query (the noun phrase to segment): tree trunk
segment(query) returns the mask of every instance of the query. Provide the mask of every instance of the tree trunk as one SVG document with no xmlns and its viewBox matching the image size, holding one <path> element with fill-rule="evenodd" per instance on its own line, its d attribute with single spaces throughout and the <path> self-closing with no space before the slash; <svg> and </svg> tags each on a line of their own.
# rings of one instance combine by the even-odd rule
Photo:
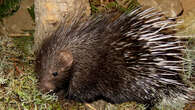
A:
<svg viewBox="0 0 195 110">
<path fill-rule="evenodd" d="M 56 29 L 62 21 L 64 21 L 66 15 L 69 15 L 71 12 L 71 15 L 76 14 L 75 12 L 84 7 L 85 15 L 88 16 L 90 15 L 90 5 L 88 0 L 35 0 L 35 13 L 36 17 L 35 20 L 36 24 L 35 31 L 34 39 L 35 43 L 35 52 L 37 52 L 42 44 L 42 41 L 50 36 L 52 32 L 56 30 Z"/>
</svg>

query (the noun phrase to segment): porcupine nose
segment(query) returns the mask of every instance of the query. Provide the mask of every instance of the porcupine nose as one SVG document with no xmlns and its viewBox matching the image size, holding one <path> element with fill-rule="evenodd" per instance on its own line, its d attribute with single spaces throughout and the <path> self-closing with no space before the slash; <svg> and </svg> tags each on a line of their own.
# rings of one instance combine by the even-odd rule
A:
<svg viewBox="0 0 195 110">
<path fill-rule="evenodd" d="M 43 93 L 50 92 L 54 91 L 55 87 L 54 85 L 50 83 L 45 81 L 41 81 L 40 85 L 39 86 L 40 89 Z"/>
</svg>

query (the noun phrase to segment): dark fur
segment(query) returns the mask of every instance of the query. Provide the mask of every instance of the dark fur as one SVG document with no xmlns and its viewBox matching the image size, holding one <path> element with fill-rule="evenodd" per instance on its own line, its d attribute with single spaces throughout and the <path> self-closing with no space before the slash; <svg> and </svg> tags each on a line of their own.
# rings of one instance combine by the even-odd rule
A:
<svg viewBox="0 0 195 110">
<path fill-rule="evenodd" d="M 153 47 L 165 44 L 168 42 L 177 42 L 177 39 L 172 36 L 161 40 L 154 40 L 155 43 L 147 44 L 149 42 L 143 37 L 145 39 L 139 39 L 144 35 L 156 32 L 153 36 L 158 35 L 159 38 L 173 33 L 166 28 L 158 32 L 162 25 L 157 25 L 156 28 L 153 24 L 160 21 L 165 21 L 169 23 L 167 27 L 175 23 L 171 20 L 159 20 L 148 23 L 149 27 L 145 29 L 144 26 L 148 24 L 144 22 L 163 15 L 160 13 L 156 13 L 153 17 L 140 19 L 138 19 L 152 13 L 152 11 L 141 14 L 143 12 L 139 9 L 133 13 L 120 15 L 122 16 L 116 18 L 116 14 L 109 14 L 90 19 L 83 23 L 74 22 L 71 26 L 67 27 L 63 25 L 48 39 L 46 40 L 37 56 L 37 63 L 36 68 L 40 81 L 40 88 L 45 91 L 53 90 L 55 92 L 59 92 L 64 94 L 65 98 L 83 102 L 90 102 L 101 99 L 105 100 L 112 103 L 120 103 L 130 101 L 135 101 L 139 103 L 153 105 L 158 102 L 164 97 L 177 97 L 178 94 L 186 94 L 185 87 L 179 75 L 180 70 L 172 69 L 164 66 L 176 66 L 180 69 L 182 68 L 182 63 L 173 63 L 173 62 L 160 65 L 156 65 L 161 61 L 155 61 L 156 58 L 160 58 L 169 61 L 182 61 L 181 57 L 183 53 L 181 51 L 183 47 L 169 50 L 168 48 L 178 47 L 182 44 L 176 43 L 168 47 L 164 47 L 165 50 L 157 50 L 162 53 L 151 52 L 152 48 Z M 73 57 L 73 61 L 70 67 L 65 66 L 57 53 L 61 51 L 69 51 Z M 52 72 L 57 72 L 59 73 L 57 77 L 52 76 Z M 174 53 L 177 55 L 166 55 L 166 53 Z M 146 61 L 142 59 L 146 57 Z M 64 71 L 60 71 L 62 67 Z M 131 34 L 127 35 L 128 31 Z M 124 45 L 129 44 L 129 47 Z M 141 33 L 145 31 L 149 32 Z"/>
</svg>

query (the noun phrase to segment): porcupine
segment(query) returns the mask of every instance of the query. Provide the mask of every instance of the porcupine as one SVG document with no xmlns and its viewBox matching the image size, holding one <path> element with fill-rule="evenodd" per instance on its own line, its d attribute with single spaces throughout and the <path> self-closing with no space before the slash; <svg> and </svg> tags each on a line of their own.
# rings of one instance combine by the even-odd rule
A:
<svg viewBox="0 0 195 110">
<path fill-rule="evenodd" d="M 187 97 L 187 88 L 179 74 L 183 71 L 183 51 L 184 47 L 180 40 L 175 37 L 173 28 L 177 23 L 171 19 L 165 19 L 163 13 L 156 11 L 152 8 L 144 10 L 138 8 L 131 12 L 121 14 L 118 18 L 117 15 L 112 13 L 99 15 L 99 16 L 90 18 L 83 23 L 78 22 L 81 17 L 73 18 L 76 19 L 70 26 L 65 25 L 61 26 L 57 30 L 50 38 L 46 39 L 37 55 L 37 61 L 36 68 L 39 78 L 41 90 L 45 92 L 51 91 L 57 93 L 63 93 L 65 98 L 81 102 L 92 102 L 101 99 L 111 103 L 121 103 L 129 101 L 135 101 L 142 104 L 147 104 L 149 109 L 164 98 L 182 96 Z"/>
</svg>

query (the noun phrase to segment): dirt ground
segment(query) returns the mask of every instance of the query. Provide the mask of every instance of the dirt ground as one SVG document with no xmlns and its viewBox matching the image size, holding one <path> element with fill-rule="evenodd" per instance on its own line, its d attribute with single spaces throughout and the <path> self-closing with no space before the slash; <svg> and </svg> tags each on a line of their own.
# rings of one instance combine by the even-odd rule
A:
<svg viewBox="0 0 195 110">
<path fill-rule="evenodd" d="M 3 20 L 4 27 L 9 34 L 23 33 L 23 30 L 33 30 L 35 25 L 35 24 L 32 20 L 32 19 L 29 14 L 27 8 L 28 8 L 33 5 L 34 0 L 22 0 L 20 8 L 15 14 L 14 12 L 14 15 L 7 17 L 6 16 Z"/>
</svg>

